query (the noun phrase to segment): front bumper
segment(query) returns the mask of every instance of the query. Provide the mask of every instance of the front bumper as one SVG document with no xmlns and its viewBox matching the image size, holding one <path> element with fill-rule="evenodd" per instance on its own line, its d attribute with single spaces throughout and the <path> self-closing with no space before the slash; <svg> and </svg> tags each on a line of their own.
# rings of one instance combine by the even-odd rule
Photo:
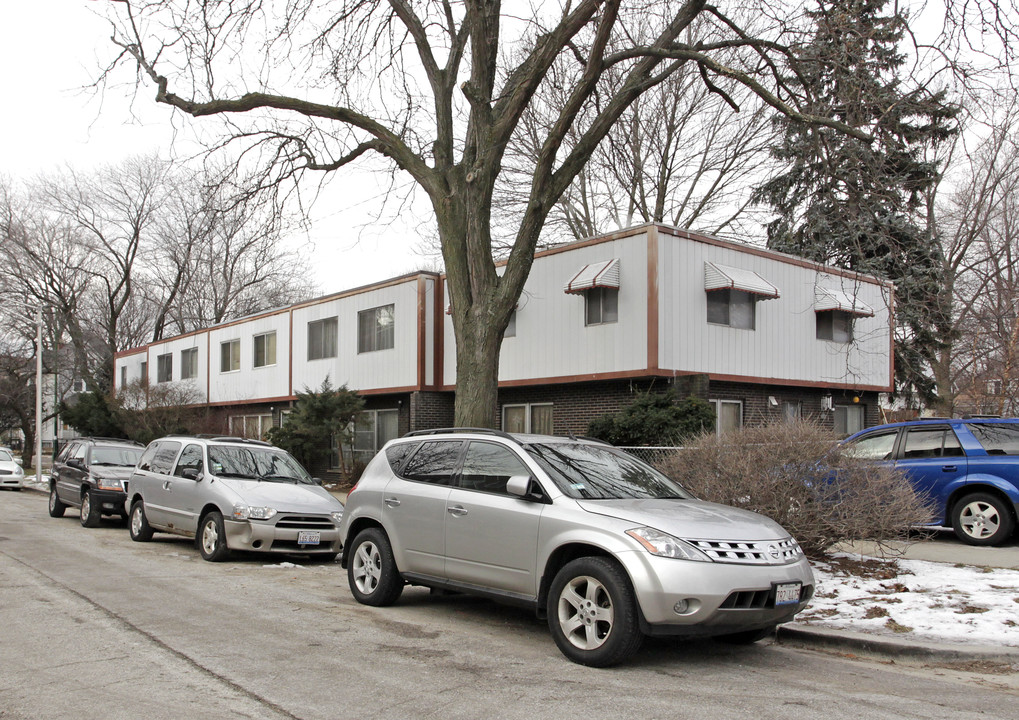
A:
<svg viewBox="0 0 1019 720">
<path fill-rule="evenodd" d="M 651 635 L 716 635 L 767 627 L 789 621 L 806 606 L 813 594 L 814 580 L 809 564 L 805 558 L 786 565 L 753 565 L 718 562 L 698 562 L 659 557 L 646 552 L 634 551 L 617 555 L 630 576 L 642 614 L 642 630 Z M 799 602 L 775 606 L 775 586 L 783 583 L 801 583 Z M 686 601 L 686 609 L 677 613 L 676 604 Z"/>
<path fill-rule="evenodd" d="M 127 496 L 125 491 L 111 490 L 91 489 L 92 503 L 100 508 L 101 515 L 125 515 L 125 504 Z"/>
<path fill-rule="evenodd" d="M 224 519 L 227 546 L 231 549 L 278 553 L 323 554 L 337 554 L 342 548 L 342 540 L 339 528 L 329 519 L 302 517 L 303 522 L 293 522 L 291 516 L 284 515 L 269 521 L 257 521 Z M 299 533 L 303 530 L 309 530 L 321 533 L 318 545 L 302 545 L 298 543 Z"/>
<path fill-rule="evenodd" d="M 22 474 L 17 475 L 13 474 L 0 474 L 0 487 L 9 488 L 22 488 L 24 485 L 24 475 Z"/>
</svg>

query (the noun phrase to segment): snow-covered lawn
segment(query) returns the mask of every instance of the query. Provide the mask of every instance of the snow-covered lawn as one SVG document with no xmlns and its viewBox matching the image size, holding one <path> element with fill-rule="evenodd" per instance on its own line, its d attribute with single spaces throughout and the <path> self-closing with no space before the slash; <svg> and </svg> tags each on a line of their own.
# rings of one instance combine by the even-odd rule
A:
<svg viewBox="0 0 1019 720">
<path fill-rule="evenodd" d="M 1019 646 L 1019 570 L 977 567 L 905 559 L 880 559 L 839 553 L 830 563 L 812 563 L 817 583 L 814 600 L 796 619 L 800 623 L 924 640 L 966 644 Z"/>
</svg>

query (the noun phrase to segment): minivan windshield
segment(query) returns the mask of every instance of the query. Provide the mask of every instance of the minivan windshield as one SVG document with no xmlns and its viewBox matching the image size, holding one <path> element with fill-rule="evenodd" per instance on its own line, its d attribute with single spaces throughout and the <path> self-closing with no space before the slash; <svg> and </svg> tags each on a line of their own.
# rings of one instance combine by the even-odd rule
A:
<svg viewBox="0 0 1019 720">
<path fill-rule="evenodd" d="M 210 473 L 222 477 L 314 485 L 314 481 L 299 463 L 284 451 L 270 447 L 209 445 L 208 450 Z"/>
<path fill-rule="evenodd" d="M 677 483 L 645 463 L 617 449 L 607 446 L 579 443 L 529 444 L 526 449 L 552 479 L 564 494 L 575 499 L 693 499 L 692 495 Z"/>
</svg>

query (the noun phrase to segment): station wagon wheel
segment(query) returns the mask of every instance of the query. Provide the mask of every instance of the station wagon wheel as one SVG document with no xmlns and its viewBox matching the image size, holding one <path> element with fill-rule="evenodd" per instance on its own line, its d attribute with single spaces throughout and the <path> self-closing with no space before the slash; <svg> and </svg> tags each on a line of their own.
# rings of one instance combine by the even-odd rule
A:
<svg viewBox="0 0 1019 720">
<path fill-rule="evenodd" d="M 953 529 L 958 538 L 967 544 L 976 545 L 994 545 L 1004 543 L 1011 535 L 1014 528 L 1014 520 L 1008 506 L 996 496 L 988 493 L 972 493 L 961 498 L 954 506 L 952 516 Z"/>
<path fill-rule="evenodd" d="M 211 511 L 202 518 L 199 528 L 197 541 L 201 555 L 206 561 L 216 562 L 224 560 L 231 554 L 227 545 L 223 517 L 218 511 Z"/>
<path fill-rule="evenodd" d="M 83 527 L 91 528 L 96 527 L 100 524 L 101 515 L 100 508 L 93 504 L 90 491 L 86 490 L 83 494 L 80 509 L 80 522 Z"/>
<path fill-rule="evenodd" d="M 132 505 L 129 517 L 128 527 L 130 536 L 133 541 L 140 542 L 146 542 L 152 539 L 153 531 L 149 525 L 145 516 L 143 501 L 139 500 Z"/>
<path fill-rule="evenodd" d="M 65 511 L 67 506 L 60 500 L 57 494 L 55 482 L 50 484 L 50 493 L 48 506 L 49 516 L 56 518 L 63 517 Z"/>
<path fill-rule="evenodd" d="M 631 585 L 623 570 L 611 559 L 600 557 L 587 557 L 571 561 L 557 573 L 551 585 L 547 602 L 547 615 L 551 633 L 560 650 L 572 661 L 589 666 L 603 667 L 619 663 L 635 653 L 644 639 L 638 624 L 636 603 Z"/>
<path fill-rule="evenodd" d="M 403 580 L 397 569 L 390 542 L 382 529 L 373 527 L 363 530 L 355 537 L 352 548 L 352 556 L 347 566 L 348 582 L 351 591 L 356 600 L 363 604 L 379 607 L 391 605 L 398 599 L 403 590 Z"/>
</svg>

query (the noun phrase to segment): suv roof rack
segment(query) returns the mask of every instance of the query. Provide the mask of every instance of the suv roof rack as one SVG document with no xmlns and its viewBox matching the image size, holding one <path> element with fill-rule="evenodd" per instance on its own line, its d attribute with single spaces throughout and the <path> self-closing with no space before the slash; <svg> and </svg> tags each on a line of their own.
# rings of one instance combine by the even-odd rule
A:
<svg viewBox="0 0 1019 720">
<path fill-rule="evenodd" d="M 125 438 L 119 438 L 99 436 L 82 436 L 72 439 L 74 440 L 89 440 L 101 442 L 112 442 L 132 444 L 139 446 L 143 446 L 140 442 Z M 65 442 L 70 442 L 70 440 Z"/>
<path fill-rule="evenodd" d="M 489 428 L 463 427 L 459 428 L 439 428 L 411 431 L 401 437 L 415 437 L 449 433 L 472 434 L 481 434 L 497 436 L 511 441 L 517 444 L 520 444 L 519 440 L 510 434 L 503 431 Z"/>
<path fill-rule="evenodd" d="M 170 433 L 163 437 L 184 438 L 189 438 L 238 443 L 249 444 L 272 447 L 272 443 L 256 439 L 251 439 L 232 436 L 225 436 L 209 433 L 194 434 L 186 433 Z"/>
</svg>

